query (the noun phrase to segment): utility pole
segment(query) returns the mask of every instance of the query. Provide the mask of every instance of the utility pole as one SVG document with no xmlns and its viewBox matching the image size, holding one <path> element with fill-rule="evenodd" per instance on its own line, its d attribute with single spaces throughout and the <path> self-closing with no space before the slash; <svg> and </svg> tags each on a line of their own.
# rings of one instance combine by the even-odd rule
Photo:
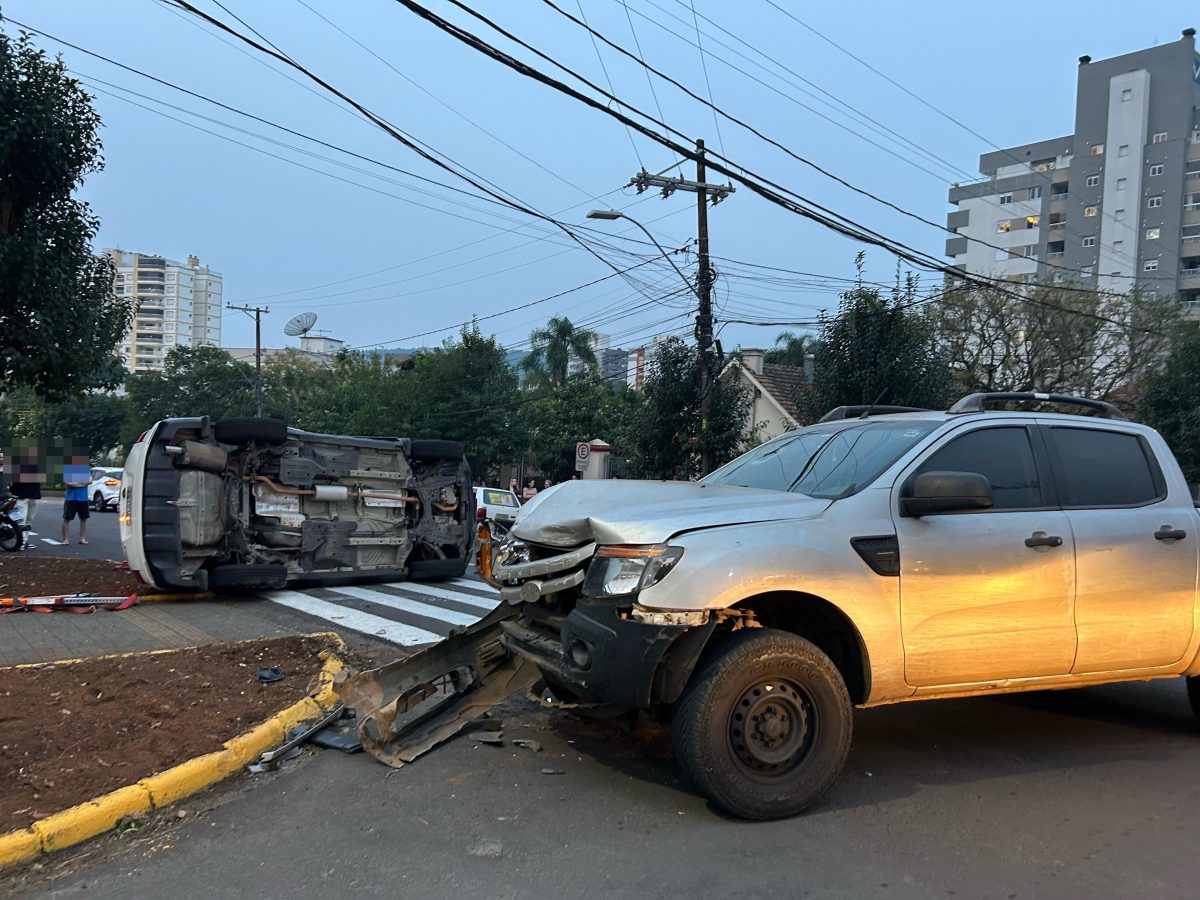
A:
<svg viewBox="0 0 1200 900">
<path fill-rule="evenodd" d="M 710 259 L 707 209 L 710 195 L 714 205 L 736 190 L 731 184 L 719 185 L 706 183 L 705 150 L 703 139 L 696 139 L 696 180 L 690 181 L 641 171 L 628 183 L 640 193 L 651 187 L 660 187 L 664 198 L 677 190 L 691 191 L 697 194 L 698 265 L 696 290 L 698 305 L 695 330 L 700 364 L 701 424 L 701 435 L 708 431 L 714 380 L 716 375 L 713 357 L 713 321 L 711 291 L 715 275 Z M 712 471 L 711 452 L 707 441 L 702 441 L 701 456 L 702 476 Z"/>
<path fill-rule="evenodd" d="M 261 334 L 261 315 L 269 312 L 269 307 L 260 307 L 242 306 L 231 304 L 226 304 L 228 309 L 242 311 L 253 317 L 255 321 L 255 383 L 256 415 L 260 418 L 264 416 L 262 390 L 262 357 Z"/>
</svg>

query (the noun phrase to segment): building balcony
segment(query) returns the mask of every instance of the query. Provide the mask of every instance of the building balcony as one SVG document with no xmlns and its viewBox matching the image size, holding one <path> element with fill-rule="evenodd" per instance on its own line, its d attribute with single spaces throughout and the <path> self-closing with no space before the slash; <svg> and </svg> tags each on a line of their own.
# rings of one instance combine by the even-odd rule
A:
<svg viewBox="0 0 1200 900">
<path fill-rule="evenodd" d="M 1056 251 L 1052 252 L 1046 252 L 1046 260 L 1052 260 L 1059 259 L 1063 258 L 1065 254 L 1064 251 Z"/>
</svg>

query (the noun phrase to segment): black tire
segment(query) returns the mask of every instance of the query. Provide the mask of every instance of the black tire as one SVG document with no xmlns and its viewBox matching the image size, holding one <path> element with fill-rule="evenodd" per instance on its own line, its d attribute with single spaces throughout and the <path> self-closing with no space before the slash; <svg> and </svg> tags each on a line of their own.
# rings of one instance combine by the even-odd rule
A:
<svg viewBox="0 0 1200 900">
<path fill-rule="evenodd" d="M 261 590 L 280 589 L 286 586 L 287 578 L 286 568 L 282 565 L 266 564 L 235 564 L 214 567 L 208 574 L 208 587 L 212 590 L 251 589 Z"/>
<path fill-rule="evenodd" d="M 423 461 L 432 461 L 443 460 L 460 461 L 464 458 L 465 452 L 464 445 L 460 442 L 450 440 L 429 439 L 411 441 L 409 456 L 412 460 Z"/>
<path fill-rule="evenodd" d="M 287 437 L 287 427 L 285 422 L 279 419 L 264 417 L 242 417 L 218 421 L 213 427 L 214 435 L 217 441 L 222 444 L 241 445 L 256 441 L 270 445 L 278 445 L 284 443 Z"/>
<path fill-rule="evenodd" d="M 8 520 L 0 522 L 0 550 L 7 552 L 19 551 L 25 543 L 25 535 L 22 527 Z"/>
<path fill-rule="evenodd" d="M 92 501 L 92 506 L 93 510 L 100 512 L 104 511 L 105 507 L 104 497 L 100 491 L 96 491 L 93 496 Z"/>
<path fill-rule="evenodd" d="M 465 574 L 469 560 L 465 559 L 446 559 L 418 560 L 410 563 L 408 576 L 410 580 L 421 581 L 440 580 L 461 577 Z"/>
<path fill-rule="evenodd" d="M 1200 721 L 1200 676 L 1187 677 L 1187 688 L 1189 700 L 1194 714 Z"/>
<path fill-rule="evenodd" d="M 673 713 L 672 734 L 676 757 L 689 778 L 716 806 L 738 817 L 759 820 L 796 816 L 822 797 L 843 767 L 852 739 L 852 708 L 845 682 L 829 658 L 810 641 L 776 629 L 746 629 L 731 634 L 721 652 L 693 676 Z M 751 720 L 757 721 L 753 735 L 749 727 Z"/>
</svg>

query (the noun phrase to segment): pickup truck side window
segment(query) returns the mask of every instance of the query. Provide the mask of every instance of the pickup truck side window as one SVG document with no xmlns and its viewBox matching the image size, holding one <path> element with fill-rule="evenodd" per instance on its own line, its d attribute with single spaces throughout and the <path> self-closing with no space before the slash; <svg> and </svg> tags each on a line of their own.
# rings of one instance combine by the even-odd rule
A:
<svg viewBox="0 0 1200 900">
<path fill-rule="evenodd" d="M 1059 463 L 1058 475 L 1060 499 L 1064 508 L 1099 507 L 1127 507 L 1145 505 L 1164 498 L 1166 493 L 1161 474 L 1149 459 L 1143 441 L 1135 434 L 1089 428 L 1067 427 L 1050 427 L 1049 432 Z"/>
<path fill-rule="evenodd" d="M 990 483 L 993 496 L 993 510 L 1038 508 L 1044 506 L 1040 483 L 1028 432 L 1025 427 L 1011 426 L 976 430 L 956 438 L 933 454 L 914 474 L 932 471 L 948 471 L 978 473 L 984 475 Z"/>
</svg>

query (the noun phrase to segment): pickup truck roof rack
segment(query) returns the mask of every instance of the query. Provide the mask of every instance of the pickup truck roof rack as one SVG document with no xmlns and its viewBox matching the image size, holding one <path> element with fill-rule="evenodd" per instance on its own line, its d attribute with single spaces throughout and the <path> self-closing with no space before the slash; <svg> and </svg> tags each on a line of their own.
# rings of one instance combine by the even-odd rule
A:
<svg viewBox="0 0 1200 900">
<path fill-rule="evenodd" d="M 1103 401 L 1069 395 L 1034 392 L 977 392 L 963 397 L 951 406 L 948 412 L 954 414 L 984 412 L 986 404 L 1000 402 L 1046 402 L 1079 406 L 1096 411 L 1099 417 L 1127 421 L 1128 417 L 1113 404 Z"/>
<path fill-rule="evenodd" d="M 874 404 L 865 404 L 863 405 L 845 405 L 834 408 L 821 417 L 817 422 L 821 423 L 849 418 L 862 417 L 868 410 L 873 414 L 885 414 L 923 412 L 929 411 L 928 409 L 915 407 L 905 406 Z"/>
</svg>

